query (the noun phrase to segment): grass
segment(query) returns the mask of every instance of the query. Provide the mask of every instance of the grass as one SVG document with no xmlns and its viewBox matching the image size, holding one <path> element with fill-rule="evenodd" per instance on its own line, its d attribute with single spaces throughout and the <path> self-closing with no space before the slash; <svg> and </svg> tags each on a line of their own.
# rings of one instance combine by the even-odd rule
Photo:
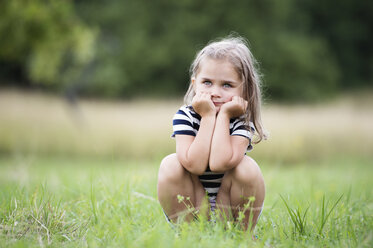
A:
<svg viewBox="0 0 373 248">
<path fill-rule="evenodd" d="M 0 89 L 0 153 L 7 154 L 36 154 L 44 156 L 85 156 L 137 158 L 159 158 L 175 151 L 175 143 L 170 137 L 172 130 L 172 117 L 182 103 L 181 99 L 164 101 L 139 100 L 130 102 L 111 102 L 88 100 L 82 100 L 74 107 L 59 97 L 42 94 L 13 91 Z M 303 161 L 320 160 L 333 156 L 345 155 L 363 157 L 370 157 L 373 152 L 373 133 L 370 129 L 373 125 L 373 94 L 368 95 L 346 96 L 323 104 L 297 106 L 275 105 L 265 105 L 263 111 L 263 121 L 270 134 L 270 140 L 263 142 L 256 146 L 252 153 L 255 158 L 260 160 L 269 159 L 276 163 L 291 164 L 297 164 Z"/>
<path fill-rule="evenodd" d="M 184 223 L 173 229 L 166 222 L 156 196 L 157 169 L 163 156 L 176 150 L 174 142 L 170 137 L 172 116 L 182 102 L 177 100 L 166 101 L 104 102 L 82 100 L 77 107 L 72 107 L 59 98 L 42 94 L 4 90 L 0 92 L 0 247 L 251 247 L 373 247 L 372 195 L 373 153 L 373 107 L 371 93 L 366 97 L 348 97 L 324 104 L 299 106 L 266 105 L 263 112 L 264 123 L 270 131 L 271 139 L 256 146 L 250 154 L 262 168 L 266 184 L 266 196 L 264 210 L 255 232 L 259 240 L 253 241 L 250 235 L 234 224 L 221 222 L 214 223 L 203 219 L 189 224 Z M 142 120 L 147 118 L 154 120 L 150 123 Z"/>
<path fill-rule="evenodd" d="M 250 235 L 231 223 L 211 223 L 205 220 L 197 221 L 190 224 L 182 224 L 174 230 L 166 222 L 156 198 L 156 184 L 158 160 L 147 161 L 114 159 L 52 158 L 41 157 L 27 158 L 3 157 L 0 161 L 0 241 L 1 247 L 62 247 L 155 247 L 245 247 L 249 246 L 264 247 L 371 247 L 373 240 L 372 198 L 371 191 L 373 185 L 371 178 L 373 170 L 369 161 L 355 159 L 345 160 L 334 159 L 320 164 L 306 164 L 290 167 L 274 166 L 270 163 L 261 163 L 267 187 L 267 193 L 264 210 L 255 232 L 259 239 L 253 242 Z"/>
</svg>

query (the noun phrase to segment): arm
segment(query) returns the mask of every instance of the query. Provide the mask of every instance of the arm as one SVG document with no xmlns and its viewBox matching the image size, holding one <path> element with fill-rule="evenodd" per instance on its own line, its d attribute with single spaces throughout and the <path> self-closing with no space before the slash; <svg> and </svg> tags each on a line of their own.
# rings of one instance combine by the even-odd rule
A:
<svg viewBox="0 0 373 248">
<path fill-rule="evenodd" d="M 243 114 L 246 108 L 247 104 L 243 99 L 238 97 L 234 97 L 231 102 L 229 102 L 223 105 L 217 117 L 214 134 L 213 135 L 209 162 L 211 170 L 217 172 L 223 172 L 232 169 L 240 163 L 244 156 L 247 148 L 249 144 L 249 139 L 245 137 L 239 136 L 231 136 L 229 132 L 229 120 L 234 117 L 239 116 Z"/>
<path fill-rule="evenodd" d="M 187 170 L 193 174 L 200 175 L 204 173 L 207 167 L 209 160 L 211 141 L 215 123 L 215 115 L 210 117 L 202 117 L 200 124 L 200 128 L 196 136 L 196 137 L 184 135 L 176 135 L 176 152 L 179 160 L 183 167 Z"/>
<path fill-rule="evenodd" d="M 185 135 L 176 135 L 176 150 L 177 156 L 180 162 L 184 168 L 193 174 L 200 175 L 206 170 L 209 161 L 211 142 L 213 133 L 216 119 L 216 111 L 214 106 L 211 100 L 210 94 L 205 93 L 201 93 L 196 95 L 193 100 L 193 107 L 196 112 L 201 116 L 200 127 L 197 133 L 196 137 Z"/>
</svg>

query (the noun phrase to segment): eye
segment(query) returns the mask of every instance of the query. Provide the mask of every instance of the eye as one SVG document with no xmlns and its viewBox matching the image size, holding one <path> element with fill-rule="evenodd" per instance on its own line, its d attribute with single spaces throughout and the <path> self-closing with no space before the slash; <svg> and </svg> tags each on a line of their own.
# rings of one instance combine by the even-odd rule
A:
<svg viewBox="0 0 373 248">
<path fill-rule="evenodd" d="M 211 86 L 212 84 L 212 82 L 207 80 L 205 81 L 203 81 L 202 84 L 204 84 L 206 86 Z"/>
<path fill-rule="evenodd" d="M 231 88 L 232 86 L 232 85 L 228 83 L 224 83 L 223 86 L 223 88 Z"/>
</svg>

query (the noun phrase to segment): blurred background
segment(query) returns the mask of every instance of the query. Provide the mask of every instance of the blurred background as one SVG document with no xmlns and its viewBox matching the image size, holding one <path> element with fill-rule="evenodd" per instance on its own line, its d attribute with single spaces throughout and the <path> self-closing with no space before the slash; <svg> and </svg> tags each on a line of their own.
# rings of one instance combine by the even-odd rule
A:
<svg viewBox="0 0 373 248">
<path fill-rule="evenodd" d="M 264 107 L 263 114 L 264 124 L 270 133 L 270 140 L 259 144 L 253 152 L 254 157 L 287 164 L 313 159 L 318 160 L 340 155 L 371 158 L 373 154 L 373 96 L 373 47 L 373 1 L 349 0 L 332 1 L 292 0 L 199 1 L 194 0 L 165 1 L 125 0 L 91 1 L 85 0 L 70 1 L 34 0 L 2 0 L 0 7 L 0 156 L 25 154 L 48 156 L 93 156 L 158 159 L 175 150 L 174 140 L 170 139 L 172 116 L 180 106 L 189 81 L 188 69 L 197 51 L 211 40 L 231 34 L 238 34 L 248 39 L 252 51 L 259 63 L 263 77 Z"/>
</svg>

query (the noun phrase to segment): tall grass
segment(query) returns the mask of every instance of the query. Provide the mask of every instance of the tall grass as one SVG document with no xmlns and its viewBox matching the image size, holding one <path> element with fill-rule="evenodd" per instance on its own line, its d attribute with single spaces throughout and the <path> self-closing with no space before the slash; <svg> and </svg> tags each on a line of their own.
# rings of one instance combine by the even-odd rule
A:
<svg viewBox="0 0 373 248">
<path fill-rule="evenodd" d="M 56 156 L 57 155 L 78 156 L 150 158 L 159 158 L 175 151 L 175 143 L 170 137 L 172 130 L 171 122 L 174 114 L 182 103 L 181 99 L 164 101 L 139 100 L 131 102 L 110 102 L 87 100 L 80 100 L 77 105 L 72 106 L 62 99 L 50 95 L 4 90 L 0 90 L 0 152 L 8 154 L 24 153 Z M 344 97 L 340 99 L 316 105 L 291 106 L 281 105 L 265 105 L 263 112 L 263 121 L 270 134 L 270 139 L 257 145 L 251 153 L 257 159 L 264 159 L 283 164 L 294 164 L 304 161 L 327 159 L 330 155 L 337 156 L 344 155 L 348 156 L 369 157 L 373 154 L 373 133 L 370 129 L 373 125 L 373 103 L 371 95 L 364 96 Z"/>
<path fill-rule="evenodd" d="M 202 218 L 191 223 L 182 223 L 173 228 L 166 222 L 156 196 L 157 172 L 161 157 L 175 151 L 174 141 L 170 137 L 172 116 L 182 102 L 177 100 L 169 101 L 103 102 L 85 100 L 73 107 L 62 100 L 53 96 L 0 90 L 0 247 L 230 247 L 373 247 L 373 224 L 372 173 L 373 135 L 372 100 L 353 97 L 320 105 L 293 106 L 265 105 L 263 116 L 265 125 L 270 131 L 271 139 L 256 146 L 250 154 L 261 167 L 266 184 L 266 196 L 264 210 L 255 231 L 258 239 L 253 242 L 251 233 L 246 232 L 237 224 L 219 220 L 215 222 Z"/>
<path fill-rule="evenodd" d="M 0 161 L 0 247 L 15 247 L 63 246 L 70 247 L 155 247 L 245 247 L 249 246 L 262 247 L 371 247 L 373 240 L 372 198 L 371 189 L 373 185 L 370 176 L 373 171 L 370 161 L 358 161 L 354 160 L 342 161 L 336 158 L 322 164 L 308 163 L 295 167 L 274 166 L 268 163 L 262 163 L 262 170 L 266 181 L 267 191 L 264 210 L 255 231 L 258 239 L 253 241 L 250 233 L 243 231 L 240 225 L 222 221 L 211 222 L 203 218 L 189 224 L 182 223 L 173 228 L 166 222 L 156 196 L 156 184 L 158 160 L 143 161 L 137 160 L 77 158 L 45 158 L 41 157 L 27 158 L 3 157 Z M 283 194 L 285 203 L 280 199 Z M 18 176 L 24 173 L 27 177 Z"/>
<path fill-rule="evenodd" d="M 323 195 L 321 207 L 320 224 L 318 230 L 318 234 L 321 235 L 322 235 L 323 230 L 326 223 L 330 215 L 334 209 L 340 201 L 342 199 L 343 195 L 343 193 L 335 202 L 332 206 L 328 212 L 328 209 L 327 209 L 329 201 L 325 204 L 325 195 Z"/>
<path fill-rule="evenodd" d="M 285 199 L 281 196 L 280 196 L 284 203 L 291 219 L 291 220 L 294 225 L 294 234 L 305 235 L 306 231 L 307 221 L 306 216 L 307 218 L 307 213 L 310 207 L 310 205 L 303 210 L 302 211 L 302 207 L 298 205 L 299 206 L 295 209 L 292 209 L 288 204 Z"/>
</svg>

